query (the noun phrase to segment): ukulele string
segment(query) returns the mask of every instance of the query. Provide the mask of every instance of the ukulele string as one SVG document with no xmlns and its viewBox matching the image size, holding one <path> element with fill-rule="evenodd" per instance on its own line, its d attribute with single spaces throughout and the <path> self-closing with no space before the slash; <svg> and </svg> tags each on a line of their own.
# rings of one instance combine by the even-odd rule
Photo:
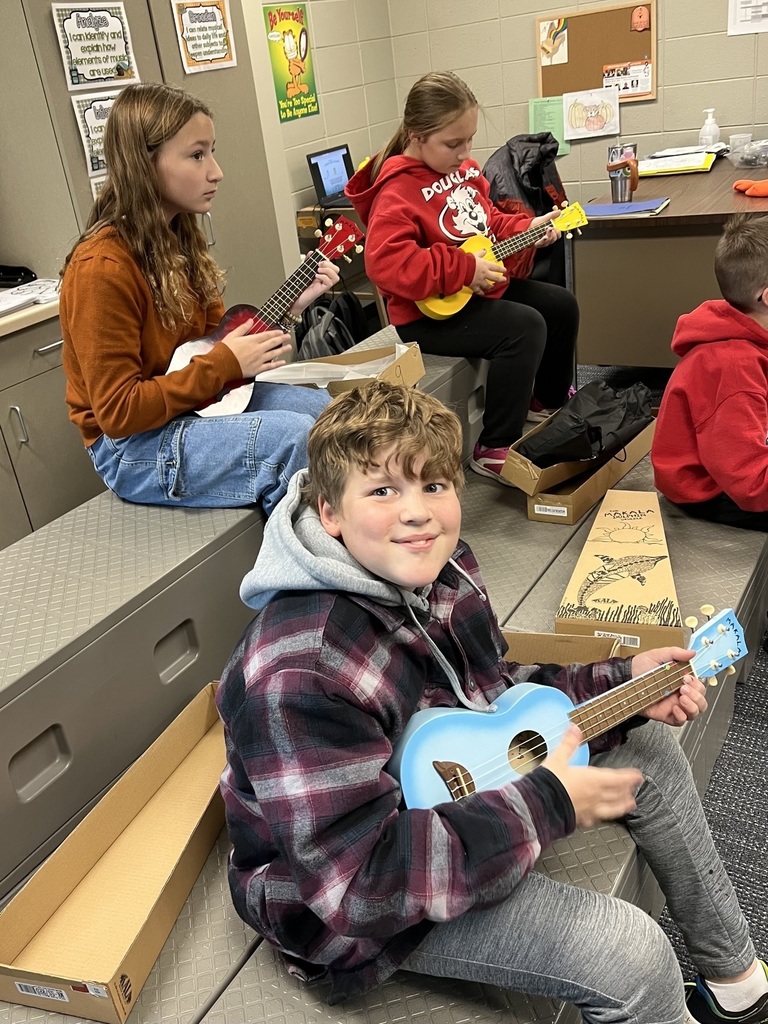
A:
<svg viewBox="0 0 768 1024">
<path fill-rule="evenodd" d="M 663 695 L 659 693 L 658 682 L 654 679 L 642 689 L 638 689 L 633 699 L 622 703 L 622 710 L 630 712 L 619 719 L 622 721 L 651 704 L 654 696 L 658 699 Z M 478 772 L 467 773 L 469 781 L 475 781 L 475 788 L 480 788 L 477 783 L 483 783 L 501 770 L 506 770 L 510 767 L 508 757 L 491 759 L 478 765 Z M 649 672 L 649 676 L 661 676 L 671 691 L 679 688 L 685 675 L 691 673 L 691 665 L 685 664 L 680 669 L 670 672 L 662 666 Z M 515 767 L 514 771 L 518 774 L 524 774 L 526 770 L 540 762 L 542 755 L 547 753 L 547 743 L 542 741 L 525 752 L 531 756 Z M 604 720 L 604 711 L 592 711 L 588 715 L 581 716 L 582 723 L 589 728 Z M 616 694 L 615 690 L 599 696 L 585 705 L 581 705 L 582 709 L 611 701 L 605 699 Z M 552 737 L 558 743 L 565 735 L 565 730 Z M 569 716 L 569 724 L 574 720 Z"/>
<path fill-rule="evenodd" d="M 306 257 L 303 263 L 290 276 L 285 283 L 261 308 L 260 313 L 263 320 L 273 325 L 279 321 L 283 315 L 312 281 L 318 266 L 323 257 L 319 250 L 313 250 Z"/>
</svg>

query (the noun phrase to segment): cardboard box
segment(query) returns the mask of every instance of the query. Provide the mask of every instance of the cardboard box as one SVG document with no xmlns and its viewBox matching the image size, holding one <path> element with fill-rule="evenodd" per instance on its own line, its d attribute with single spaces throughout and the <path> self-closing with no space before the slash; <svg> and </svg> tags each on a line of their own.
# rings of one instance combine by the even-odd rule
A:
<svg viewBox="0 0 768 1024">
<path fill-rule="evenodd" d="M 656 424 L 655 419 L 619 452 L 587 473 L 556 486 L 547 492 L 538 493 L 527 497 L 527 514 L 530 521 L 554 522 L 571 525 L 575 523 L 591 508 L 650 451 Z"/>
<path fill-rule="evenodd" d="M 509 648 L 505 657 L 507 661 L 514 661 L 520 664 L 557 664 L 561 665 L 582 664 L 603 661 L 618 655 L 620 643 L 616 638 L 556 633 L 552 634 L 501 630 Z"/>
<path fill-rule="evenodd" d="M 555 632 L 618 638 L 622 645 L 622 654 L 628 655 L 668 644 L 684 646 L 684 634 L 658 499 L 656 492 L 610 490 L 604 499 L 569 582 L 555 620 Z"/>
<path fill-rule="evenodd" d="M 223 733 L 214 702 L 213 683 L 204 689 L 128 770 L 0 913 L 0 999 L 50 1011 L 115 1024 L 125 1022 L 224 823 L 223 806 L 218 786 L 225 759 Z"/>
<path fill-rule="evenodd" d="M 419 346 L 415 343 L 407 343 L 405 352 L 379 373 L 375 379 L 406 385 L 414 385 L 424 376 L 425 370 Z M 309 367 L 314 363 L 327 363 L 354 368 L 360 364 L 395 355 L 395 345 L 385 347 L 346 352 L 339 355 L 304 361 L 296 365 Z M 330 395 L 335 396 L 360 385 L 373 378 L 357 378 L 333 381 L 326 386 Z M 307 382 L 304 386 L 317 387 L 313 382 Z"/>
<path fill-rule="evenodd" d="M 566 480 L 585 473 L 585 465 L 592 469 L 596 463 L 591 460 L 583 460 L 559 463 L 542 469 L 518 453 L 517 449 L 522 442 L 522 438 L 510 447 L 507 457 L 500 474 L 508 481 L 531 496 L 539 492 L 544 491 Z M 544 429 L 553 417 L 549 417 L 524 435 L 524 438 L 529 438 Z"/>
</svg>

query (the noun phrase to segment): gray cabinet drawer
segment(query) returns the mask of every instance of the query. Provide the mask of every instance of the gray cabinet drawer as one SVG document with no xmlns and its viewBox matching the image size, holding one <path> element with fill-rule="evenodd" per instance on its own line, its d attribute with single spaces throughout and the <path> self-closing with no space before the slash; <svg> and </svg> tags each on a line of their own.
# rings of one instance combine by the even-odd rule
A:
<svg viewBox="0 0 768 1024">
<path fill-rule="evenodd" d="M 61 365 L 62 336 L 58 317 L 54 317 L 0 338 L 0 389 L 7 388 L 53 368 Z"/>
</svg>

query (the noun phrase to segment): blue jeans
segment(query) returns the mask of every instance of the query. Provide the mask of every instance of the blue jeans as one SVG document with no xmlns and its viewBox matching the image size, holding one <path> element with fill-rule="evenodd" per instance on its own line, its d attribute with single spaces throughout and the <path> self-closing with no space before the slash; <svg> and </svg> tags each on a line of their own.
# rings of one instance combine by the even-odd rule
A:
<svg viewBox="0 0 768 1024">
<path fill-rule="evenodd" d="M 554 881 L 532 871 L 505 901 L 495 906 L 470 911 L 454 921 L 437 925 L 401 967 L 421 974 L 475 981 L 577 1004 L 585 1021 L 602 1024 L 682 1024 L 684 1011 L 684 993 L 681 973 L 670 943 L 658 925 L 640 909 L 611 896 Z M 754 950 L 732 886 L 716 853 L 686 759 L 670 728 L 651 721 L 631 731 L 626 744 L 591 761 L 606 767 L 635 766 L 646 778 L 637 796 L 637 807 L 624 821 L 666 895 L 669 910 L 682 932 L 693 962 L 706 977 L 730 977 L 747 969 L 754 959 Z"/>
<path fill-rule="evenodd" d="M 248 409 L 239 415 L 203 417 L 191 413 L 178 416 L 163 427 L 116 440 L 103 435 L 87 450 L 99 475 L 113 493 L 128 501 L 144 504 L 213 508 L 251 505 L 260 501 L 268 516 L 285 492 L 290 478 L 307 464 L 307 437 L 316 418 L 331 399 L 326 390 L 257 382 Z"/>
</svg>

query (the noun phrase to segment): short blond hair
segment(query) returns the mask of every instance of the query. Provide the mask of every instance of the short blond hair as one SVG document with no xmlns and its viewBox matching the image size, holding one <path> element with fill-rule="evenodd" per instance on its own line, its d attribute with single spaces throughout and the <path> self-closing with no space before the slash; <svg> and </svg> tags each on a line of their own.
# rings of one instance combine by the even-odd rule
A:
<svg viewBox="0 0 768 1024">
<path fill-rule="evenodd" d="M 308 442 L 308 478 L 303 491 L 304 500 L 317 509 L 321 496 L 335 512 L 339 510 L 351 468 L 355 466 L 364 472 L 379 465 L 378 458 L 382 451 L 392 447 L 406 478 L 415 479 L 414 465 L 423 458 L 421 477 L 443 476 L 460 491 L 465 481 L 461 462 L 462 432 L 459 417 L 434 397 L 404 385 L 376 381 L 343 393 L 325 408 L 310 431 Z"/>
</svg>

